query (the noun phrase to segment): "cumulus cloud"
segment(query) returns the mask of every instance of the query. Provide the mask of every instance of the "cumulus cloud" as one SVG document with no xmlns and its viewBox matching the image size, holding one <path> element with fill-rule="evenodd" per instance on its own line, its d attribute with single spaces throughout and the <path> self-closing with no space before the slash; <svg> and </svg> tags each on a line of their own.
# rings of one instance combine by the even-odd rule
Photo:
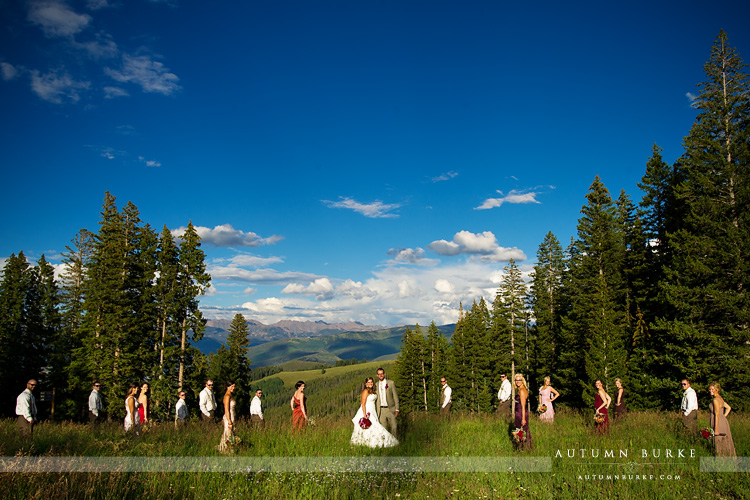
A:
<svg viewBox="0 0 750 500">
<path fill-rule="evenodd" d="M 427 266 L 431 265 L 435 265 L 439 263 L 439 260 L 435 259 L 426 258 L 424 249 L 420 248 L 392 248 L 386 254 L 394 258 L 387 262 L 392 265 L 397 264 L 410 264 Z"/>
<path fill-rule="evenodd" d="M 334 293 L 334 287 L 328 278 L 320 278 L 306 285 L 295 283 L 288 285 L 280 292 L 284 294 L 299 294 L 315 296 L 317 300 L 326 300 L 332 298 Z"/>
<path fill-rule="evenodd" d="M 208 243 L 214 246 L 221 247 L 258 247 L 262 245 L 269 245 L 274 244 L 283 239 L 283 236 L 274 235 L 266 238 L 263 238 L 253 232 L 245 232 L 233 228 L 231 224 L 216 225 L 213 229 L 207 227 L 199 226 L 195 226 L 196 231 L 204 243 Z M 181 227 L 171 231 L 172 235 L 176 238 L 182 237 L 187 227 Z"/>
<path fill-rule="evenodd" d="M 436 253 L 447 256 L 454 256 L 462 254 L 468 254 L 481 260 L 491 262 L 506 261 L 513 259 L 520 261 L 526 259 L 525 253 L 516 247 L 507 248 L 499 246 L 495 236 L 491 231 L 487 231 L 480 233 L 472 233 L 468 231 L 460 231 L 454 235 L 453 241 L 439 240 L 430 243 L 427 248 Z"/>
<path fill-rule="evenodd" d="M 258 290 L 252 287 L 248 287 L 243 290 L 243 294 L 248 295 L 252 295 L 256 293 L 257 291 Z"/>
<path fill-rule="evenodd" d="M 441 175 L 434 177 L 431 179 L 433 183 L 435 183 L 449 180 L 459 175 L 458 172 L 453 171 L 449 171 L 449 172 L 442 173 Z"/>
<path fill-rule="evenodd" d="M 9 81 L 15 79 L 20 74 L 20 70 L 14 66 L 6 62 L 0 62 L 0 72 L 2 73 L 2 77 L 4 81 Z"/>
<path fill-rule="evenodd" d="M 455 293 L 455 289 L 451 282 L 445 279 L 440 278 L 436 280 L 434 287 L 435 291 L 441 294 L 451 294 Z"/>
<path fill-rule="evenodd" d="M 105 68 L 105 73 L 116 81 L 122 83 L 133 83 L 139 85 L 146 93 L 159 93 L 165 95 L 170 95 L 180 90 L 181 86 L 178 84 L 179 78 L 167 68 L 161 62 L 152 60 L 148 55 L 134 56 L 123 54 L 121 67 L 119 69 Z"/>
<path fill-rule="evenodd" d="M 67 72 L 61 71 L 53 71 L 41 75 L 39 71 L 35 70 L 31 72 L 31 86 L 33 91 L 41 98 L 49 102 L 60 104 L 65 100 L 72 102 L 77 102 L 80 98 L 80 91 L 90 88 L 90 82 L 76 81 Z"/>
<path fill-rule="evenodd" d="M 99 10 L 110 6 L 108 0 L 87 0 L 87 7 L 91 10 Z"/>
<path fill-rule="evenodd" d="M 389 213 L 394 210 L 400 208 L 401 204 L 387 204 L 377 201 L 370 203 L 361 203 L 351 198 L 345 197 L 341 197 L 339 201 L 322 200 L 322 202 L 331 208 L 340 208 L 349 209 L 370 218 L 397 218 L 399 214 Z"/>
<path fill-rule="evenodd" d="M 92 19 L 89 15 L 76 13 L 65 3 L 61 1 L 47 0 L 34 0 L 29 3 L 29 10 L 28 19 L 33 23 L 41 27 L 42 31 L 49 37 L 57 36 L 66 37 L 72 36 L 86 28 Z"/>
<path fill-rule="evenodd" d="M 499 198 L 489 198 L 483 202 L 480 206 L 476 207 L 475 210 L 484 210 L 499 207 L 506 203 L 515 204 L 540 203 L 536 198 L 539 193 L 531 191 L 527 192 L 516 190 L 512 190 L 505 196 L 503 192 L 498 190 L 497 192 L 501 195 Z"/>
</svg>

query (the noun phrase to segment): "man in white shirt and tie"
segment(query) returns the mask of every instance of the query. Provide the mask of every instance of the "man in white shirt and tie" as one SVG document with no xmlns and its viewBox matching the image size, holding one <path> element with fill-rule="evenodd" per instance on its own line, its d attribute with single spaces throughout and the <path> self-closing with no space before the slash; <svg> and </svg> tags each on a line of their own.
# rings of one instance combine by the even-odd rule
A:
<svg viewBox="0 0 750 500">
<path fill-rule="evenodd" d="M 251 402 L 250 409 L 251 422 L 254 427 L 257 427 L 262 429 L 265 428 L 265 422 L 262 410 L 262 404 L 261 399 L 263 394 L 261 389 L 257 389 L 254 397 Z"/>
<path fill-rule="evenodd" d="M 31 379 L 26 383 L 26 388 L 17 398 L 16 412 L 17 418 L 17 423 L 20 429 L 21 433 L 24 437 L 33 437 L 33 427 L 36 422 L 37 410 L 35 403 L 35 399 L 32 392 L 37 386 L 37 380 Z"/>
<path fill-rule="evenodd" d="M 697 396 L 688 379 L 683 379 L 681 384 L 684 391 L 681 405 L 682 419 L 684 427 L 693 433 L 697 433 L 697 427 L 698 405 Z"/>
<path fill-rule="evenodd" d="M 93 384 L 93 387 L 89 397 L 89 420 L 90 424 L 96 424 L 99 419 L 101 410 L 103 409 L 103 404 L 101 395 L 99 391 L 101 387 L 101 385 L 98 381 Z"/>
<path fill-rule="evenodd" d="M 183 391 L 179 391 L 179 398 L 175 406 L 175 426 L 186 425 L 188 417 L 188 411 L 187 406 L 185 400 L 187 394 Z"/>
<path fill-rule="evenodd" d="M 199 395 L 199 406 L 203 422 L 214 421 L 214 413 L 217 406 L 213 391 L 213 381 L 209 379 L 206 383 L 206 385 Z"/>
<path fill-rule="evenodd" d="M 499 404 L 496 412 L 502 417 L 507 418 L 510 416 L 511 406 L 512 386 L 505 373 L 500 375 L 502 383 L 498 395 Z"/>
<path fill-rule="evenodd" d="M 451 397 L 452 393 L 452 389 L 448 386 L 446 377 L 441 377 L 441 383 L 442 385 L 440 403 L 441 405 L 440 414 L 443 415 L 449 416 L 452 404 Z"/>
</svg>

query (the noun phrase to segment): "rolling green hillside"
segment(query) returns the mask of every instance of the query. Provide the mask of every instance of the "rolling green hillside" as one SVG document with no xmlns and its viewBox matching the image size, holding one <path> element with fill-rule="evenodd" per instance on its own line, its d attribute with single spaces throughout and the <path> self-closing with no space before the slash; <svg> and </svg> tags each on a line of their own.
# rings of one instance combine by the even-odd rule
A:
<svg viewBox="0 0 750 500">
<path fill-rule="evenodd" d="M 400 350 L 405 327 L 396 327 L 369 332 L 351 332 L 334 335 L 305 338 L 296 338 L 273 341 L 251 347 L 248 356 L 253 367 L 258 367 L 272 365 L 280 365 L 292 360 L 332 364 L 339 360 L 350 359 L 361 359 L 383 361 L 396 359 Z M 438 327 L 448 339 L 452 335 L 455 325 L 445 325 Z M 426 333 L 426 327 L 422 327 L 422 332 Z"/>
</svg>

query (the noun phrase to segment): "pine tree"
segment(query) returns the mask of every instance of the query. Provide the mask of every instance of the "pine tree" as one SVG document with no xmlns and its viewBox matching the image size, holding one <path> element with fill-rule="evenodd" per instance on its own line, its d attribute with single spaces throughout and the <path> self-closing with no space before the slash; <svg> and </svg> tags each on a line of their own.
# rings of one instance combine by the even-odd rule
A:
<svg viewBox="0 0 750 500">
<path fill-rule="evenodd" d="M 563 313 L 562 296 L 563 278 L 566 268 L 564 251 L 555 235 L 549 231 L 539 248 L 537 254 L 537 263 L 531 277 L 532 281 L 529 301 L 536 321 L 532 331 L 532 335 L 534 346 L 534 365 L 533 378 L 538 381 L 557 372 L 557 351 L 559 347 L 561 323 L 561 317 Z"/>
<path fill-rule="evenodd" d="M 571 389 L 571 401 L 576 399 L 575 383 L 580 384 L 582 403 L 589 405 L 593 400 L 593 383 L 596 378 L 602 378 L 606 389 L 611 388 L 614 378 L 624 376 L 626 353 L 619 346 L 625 346 L 625 337 L 627 288 L 623 275 L 625 248 L 621 222 L 617 218 L 616 208 L 607 190 L 597 175 L 591 186 L 579 220 L 577 238 L 570 247 L 570 279 L 565 281 L 571 298 L 571 306 L 563 320 L 562 338 L 565 348 L 561 349 L 559 361 L 561 368 L 558 378 Z M 579 379 L 582 373 L 586 374 L 587 379 Z"/>
<path fill-rule="evenodd" d="M 249 330 L 245 319 L 243 315 L 238 313 L 233 318 L 232 322 L 229 327 L 229 335 L 227 339 L 228 357 L 228 362 L 229 368 L 228 373 L 229 379 L 233 381 L 237 386 L 237 392 L 235 396 L 240 407 L 244 407 L 246 403 L 249 407 L 250 399 L 250 390 L 251 376 L 250 363 L 247 357 L 249 350 L 249 341 L 248 336 Z"/>
<path fill-rule="evenodd" d="M 684 142 L 685 152 L 676 164 L 676 174 L 682 181 L 676 188 L 676 199 L 681 216 L 672 231 L 666 234 L 675 255 L 666 271 L 664 286 L 667 304 L 675 311 L 674 320 L 663 320 L 656 325 L 670 337 L 668 363 L 673 367 L 672 378 L 691 377 L 699 388 L 713 379 L 721 380 L 737 409 L 745 409 L 750 396 L 750 303 L 748 299 L 750 239 L 748 228 L 750 213 L 750 92 L 745 65 L 722 30 L 712 48 L 710 59 L 705 65 L 706 81 L 700 84 L 701 91 L 694 103 L 699 115 Z"/>
<path fill-rule="evenodd" d="M 210 285 L 210 275 L 206 272 L 205 255 L 201 248 L 200 237 L 191 222 L 189 222 L 179 246 L 179 258 L 180 268 L 179 279 L 181 290 L 179 297 L 181 327 L 180 336 L 180 355 L 178 379 L 178 389 L 183 390 L 186 378 L 186 369 L 192 364 L 194 350 L 190 350 L 189 341 L 197 341 L 201 339 L 205 330 L 206 321 L 199 308 L 198 297 L 204 294 L 206 290 Z M 188 339 L 188 332 L 192 332 L 192 337 Z"/>
</svg>

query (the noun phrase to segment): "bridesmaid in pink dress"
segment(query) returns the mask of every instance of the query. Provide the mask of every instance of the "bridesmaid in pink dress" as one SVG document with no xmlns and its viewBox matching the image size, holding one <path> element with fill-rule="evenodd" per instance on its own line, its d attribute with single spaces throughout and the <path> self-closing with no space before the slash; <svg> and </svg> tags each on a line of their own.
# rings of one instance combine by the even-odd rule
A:
<svg viewBox="0 0 750 500">
<path fill-rule="evenodd" d="M 540 400 L 540 406 L 545 405 L 547 409 L 545 412 L 539 415 L 540 421 L 548 423 L 553 423 L 554 417 L 554 410 L 552 402 L 559 397 L 559 392 L 554 389 L 550 384 L 550 377 L 548 376 L 544 378 L 544 386 L 539 390 Z"/>
<path fill-rule="evenodd" d="M 606 392 L 603 387 L 603 383 L 599 378 L 594 382 L 597 389 L 594 403 L 595 407 L 595 411 L 604 415 L 604 421 L 600 424 L 596 425 L 596 432 L 600 435 L 607 433 L 609 430 L 608 408 L 611 403 L 611 397 Z"/>
</svg>

